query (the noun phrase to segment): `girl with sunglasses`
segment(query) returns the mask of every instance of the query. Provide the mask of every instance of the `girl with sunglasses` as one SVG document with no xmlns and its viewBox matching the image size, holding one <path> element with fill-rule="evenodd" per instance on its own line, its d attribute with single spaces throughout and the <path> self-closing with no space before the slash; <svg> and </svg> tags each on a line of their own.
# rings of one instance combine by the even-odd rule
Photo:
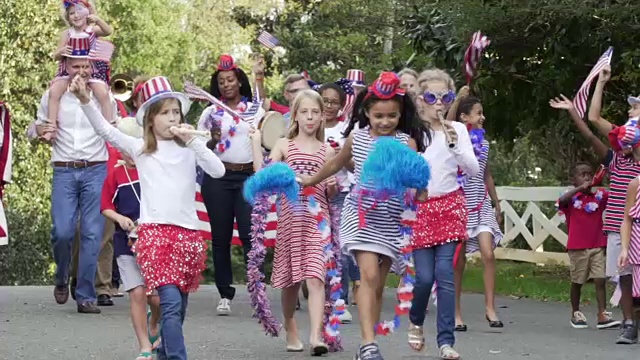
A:
<svg viewBox="0 0 640 360">
<path fill-rule="evenodd" d="M 427 306 L 434 280 L 437 284 L 437 342 L 439 349 L 439 354 L 442 359 L 459 359 L 460 355 L 453 349 L 455 341 L 454 331 L 455 323 L 454 254 L 461 248 L 457 245 L 467 238 L 465 199 L 457 179 L 459 167 L 466 175 L 473 176 L 479 172 L 479 166 L 467 130 L 463 124 L 442 119 L 455 99 L 455 88 L 452 78 L 444 71 L 437 69 L 423 71 L 418 80 L 418 95 L 416 101 L 419 115 L 423 122 L 428 125 L 432 141 L 422 154 L 431 166 L 432 178 L 428 187 L 429 198 L 423 203 L 418 204 L 417 216 L 413 232 L 412 246 L 416 272 L 416 283 L 413 293 L 414 297 L 410 313 L 409 346 L 416 351 L 422 351 L 425 347 L 423 328 Z"/>
</svg>

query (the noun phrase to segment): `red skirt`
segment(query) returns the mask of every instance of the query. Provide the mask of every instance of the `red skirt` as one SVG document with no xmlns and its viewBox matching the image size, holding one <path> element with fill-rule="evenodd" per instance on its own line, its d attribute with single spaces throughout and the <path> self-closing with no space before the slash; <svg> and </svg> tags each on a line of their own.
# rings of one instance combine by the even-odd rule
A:
<svg viewBox="0 0 640 360">
<path fill-rule="evenodd" d="M 467 219 L 467 211 L 465 205 L 465 200 L 463 191 L 459 190 L 441 196 L 431 197 L 427 199 L 424 203 L 418 203 L 416 218 L 413 229 L 412 245 L 414 250 L 431 247 L 454 241 L 462 241 L 467 239 L 467 231 L 466 227 Z"/>
<path fill-rule="evenodd" d="M 202 277 L 201 273 L 205 270 L 206 266 L 205 262 L 207 257 L 207 245 L 198 230 L 191 230 L 176 225 L 154 224 L 141 224 L 138 229 L 138 238 L 132 248 L 136 256 L 137 262 L 144 278 L 148 293 L 164 285 L 176 285 L 183 293 L 196 291 Z"/>
</svg>

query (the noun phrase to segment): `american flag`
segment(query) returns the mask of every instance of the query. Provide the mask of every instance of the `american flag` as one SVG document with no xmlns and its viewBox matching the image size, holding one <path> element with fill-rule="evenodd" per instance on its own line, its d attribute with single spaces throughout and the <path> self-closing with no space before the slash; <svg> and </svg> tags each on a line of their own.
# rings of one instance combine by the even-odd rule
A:
<svg viewBox="0 0 640 360">
<path fill-rule="evenodd" d="M 110 62 L 112 56 L 114 51 L 115 47 L 111 42 L 103 40 L 96 40 L 94 45 L 91 49 L 88 57 L 92 60 L 97 60 L 101 61 Z"/>
<path fill-rule="evenodd" d="M 197 170 L 196 193 L 196 205 L 197 215 L 200 221 L 200 230 L 201 234 L 205 240 L 212 240 L 209 218 L 203 200 L 201 193 L 201 187 L 204 174 L 202 170 L 198 167 Z M 267 224 L 265 234 L 265 246 L 272 247 L 275 245 L 277 224 L 276 205 L 274 200 L 271 210 L 267 216 Z M 237 230 L 237 224 L 234 220 L 234 227 L 232 241 L 232 245 L 242 245 Z"/>
<path fill-rule="evenodd" d="M 266 31 L 262 31 L 259 35 L 257 39 L 261 44 L 270 49 L 274 49 L 275 47 L 279 45 L 279 40 L 268 32 Z"/>
<path fill-rule="evenodd" d="M 581 86 L 576 95 L 573 101 L 574 108 L 575 108 L 580 118 L 584 118 L 585 113 L 589 95 L 590 89 L 591 84 L 605 66 L 610 65 L 613 52 L 613 47 L 609 47 L 602 55 L 598 60 Z"/>
<path fill-rule="evenodd" d="M 468 85 L 470 84 L 475 74 L 476 69 L 481 57 L 483 50 L 490 44 L 490 40 L 479 31 L 473 34 L 471 42 L 465 53 L 464 61 L 465 63 L 465 71 Z"/>
</svg>

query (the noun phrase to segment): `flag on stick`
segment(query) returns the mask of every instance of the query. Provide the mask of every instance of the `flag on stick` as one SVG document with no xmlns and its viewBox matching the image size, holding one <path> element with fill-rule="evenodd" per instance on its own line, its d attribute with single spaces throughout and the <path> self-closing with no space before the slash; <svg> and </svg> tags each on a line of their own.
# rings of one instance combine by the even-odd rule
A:
<svg viewBox="0 0 640 360">
<path fill-rule="evenodd" d="M 479 31 L 473 34 L 471 42 L 465 53 L 464 61 L 465 63 L 465 71 L 467 80 L 467 84 L 470 84 L 475 73 L 476 69 L 478 65 L 484 49 L 490 44 L 490 40 Z"/>
<path fill-rule="evenodd" d="M 609 47 L 602 55 L 598 60 L 585 80 L 579 89 L 573 101 L 574 106 L 580 118 L 584 118 L 585 113 L 588 99 L 590 91 L 590 87 L 594 79 L 598 76 L 601 71 L 605 66 L 610 65 L 613 52 L 613 47 Z"/>
<path fill-rule="evenodd" d="M 279 40 L 268 32 L 266 31 L 262 31 L 258 37 L 257 40 L 263 45 L 268 48 L 272 50 L 277 46 L 279 45 Z"/>
</svg>

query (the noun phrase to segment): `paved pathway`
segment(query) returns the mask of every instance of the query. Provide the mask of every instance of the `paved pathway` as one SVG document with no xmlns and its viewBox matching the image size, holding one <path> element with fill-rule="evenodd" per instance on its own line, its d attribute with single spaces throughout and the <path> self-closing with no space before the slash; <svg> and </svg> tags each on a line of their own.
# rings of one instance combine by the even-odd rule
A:
<svg viewBox="0 0 640 360">
<path fill-rule="evenodd" d="M 70 302 L 63 306 L 55 304 L 52 294 L 52 287 L 0 287 L 0 360 L 80 359 L 131 360 L 137 349 L 135 340 L 128 317 L 128 303 L 126 298 L 116 299 L 115 307 L 103 308 L 102 315 L 80 315 L 75 312 L 75 304 Z M 469 332 L 458 335 L 457 347 L 466 360 L 488 360 L 525 359 L 530 360 L 581 359 L 639 359 L 640 345 L 626 346 L 614 345 L 614 339 L 618 334 L 618 330 L 574 330 L 569 326 L 567 305 L 502 298 L 498 299 L 499 311 L 506 326 L 503 331 L 490 332 L 483 315 L 483 297 L 479 295 L 467 295 L 463 298 Z M 283 339 L 266 337 L 251 316 L 250 303 L 245 289 L 240 287 L 231 317 L 216 317 L 214 308 L 218 298 L 214 286 L 205 286 L 190 298 L 189 313 L 185 326 L 185 333 L 190 360 L 269 359 L 309 359 L 308 353 L 286 354 Z M 428 339 L 429 351 L 420 355 L 411 352 L 406 343 L 406 332 L 402 331 L 394 335 L 380 339 L 382 350 L 387 360 L 402 359 L 436 359 L 434 336 Z M 347 351 L 328 356 L 333 359 L 351 359 L 360 337 L 356 323 L 342 327 Z M 394 302 L 392 291 L 386 293 L 385 318 L 390 319 Z M 297 317 L 303 331 L 308 330 L 307 312 L 303 310 Z M 272 292 L 270 296 L 275 312 L 279 313 L 278 293 Z M 427 334 L 435 334 L 432 315 Z M 585 312 L 592 321 L 595 310 L 590 308 Z M 407 322 L 403 319 L 403 329 Z"/>
</svg>

